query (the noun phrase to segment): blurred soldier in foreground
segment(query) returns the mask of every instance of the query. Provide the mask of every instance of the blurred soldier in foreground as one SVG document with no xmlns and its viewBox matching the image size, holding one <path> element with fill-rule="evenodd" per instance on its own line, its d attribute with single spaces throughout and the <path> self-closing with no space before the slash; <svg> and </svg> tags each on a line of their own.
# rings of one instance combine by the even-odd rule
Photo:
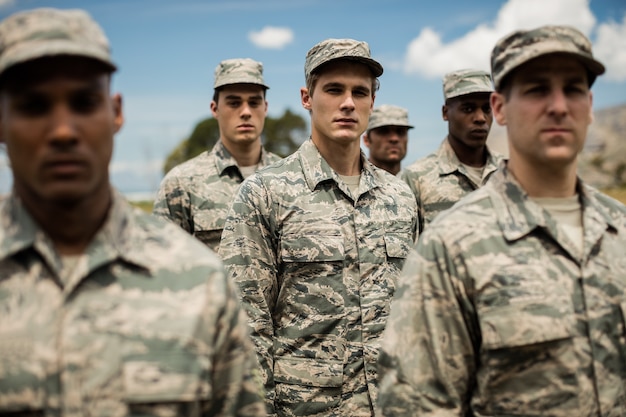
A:
<svg viewBox="0 0 626 417">
<path fill-rule="evenodd" d="M 213 148 L 173 168 L 163 179 L 155 201 L 153 211 L 155 215 L 171 220 L 199 239 L 212 249 L 217 251 L 227 213 L 231 202 L 242 181 L 260 168 L 280 160 L 278 156 L 268 152 L 262 147 L 261 138 L 268 107 L 266 99 L 266 91 L 269 87 L 264 83 L 262 63 L 250 59 L 225 59 L 215 68 L 214 95 L 211 104 L 211 112 L 219 124 L 220 138 Z"/>
<path fill-rule="evenodd" d="M 521 416 L 626 416 L 626 263 L 623 256 L 626 245 L 626 207 L 585 184 L 576 176 L 577 156 L 582 149 L 592 117 L 592 83 L 605 67 L 593 57 L 589 40 L 574 28 L 562 26 L 545 26 L 533 30 L 514 32 L 499 41 L 491 53 L 491 67 L 496 91 L 490 99 L 496 121 L 507 128 L 510 155 L 485 186 L 465 197 L 452 209 L 438 217 L 426 230 L 408 260 L 399 282 L 398 298 L 393 303 L 381 357 L 381 409 L 384 416 Z"/>
<path fill-rule="evenodd" d="M 219 252 L 241 290 L 251 322 L 265 381 L 269 411 L 281 416 L 372 416 L 377 395 L 377 361 L 381 333 L 385 325 L 396 280 L 414 238 L 416 223 L 416 206 L 409 188 L 399 179 L 369 163 L 360 149 L 360 141 L 372 110 L 382 66 L 371 58 L 368 43 L 347 39 L 328 39 L 310 48 L 305 61 L 306 87 L 301 88 L 301 103 L 311 116 L 311 137 L 294 154 L 250 177 L 240 188 L 227 219 Z"/>
<path fill-rule="evenodd" d="M 219 258 L 177 227 L 132 208 L 110 185 L 108 171 L 114 136 L 123 124 L 121 95 L 109 95 L 111 76 L 116 68 L 110 57 L 108 42 L 97 23 L 81 10 L 36 9 L 11 16 L 0 23 L 0 135 L 12 166 L 14 182 L 11 195 L 0 204 L 0 415 L 101 416 L 160 415 L 252 416 L 263 415 L 264 408 L 254 349 L 247 333 L 245 313 L 239 306 L 236 289 L 226 277 Z"/>
<path fill-rule="evenodd" d="M 449 208 L 461 198 L 484 184 L 497 168 L 502 156 L 489 150 L 486 143 L 493 119 L 490 106 L 489 97 L 493 90 L 490 76 L 487 72 L 470 69 L 453 71 L 445 75 L 443 81 L 443 90 L 445 102 L 442 108 L 443 120 L 448 122 L 448 134 L 437 151 L 410 165 L 401 174 L 403 179 L 408 183 L 415 195 L 418 206 L 420 231 L 441 212 Z"/>
<path fill-rule="evenodd" d="M 367 130 L 363 136 L 363 141 L 369 150 L 369 161 L 376 166 L 389 172 L 395 176 L 401 171 L 401 162 L 407 154 L 408 130 L 414 127 L 409 124 L 408 117 L 408 111 L 401 107 L 390 105 L 382 105 L 373 110 L 370 116 Z"/>
</svg>

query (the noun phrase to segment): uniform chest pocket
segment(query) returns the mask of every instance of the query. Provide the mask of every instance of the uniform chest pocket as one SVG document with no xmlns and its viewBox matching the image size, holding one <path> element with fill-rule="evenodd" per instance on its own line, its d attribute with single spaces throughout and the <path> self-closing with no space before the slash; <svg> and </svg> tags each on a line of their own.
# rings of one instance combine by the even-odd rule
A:
<svg viewBox="0 0 626 417">
<path fill-rule="evenodd" d="M 478 389 L 489 399 L 481 413 L 496 415 L 518 415 L 520 403 L 514 399 L 524 396 L 524 415 L 543 415 L 542 410 L 546 410 L 549 404 L 558 404 L 565 410 L 571 410 L 574 416 L 578 405 L 578 398 L 580 387 L 577 376 L 579 365 L 574 341 L 575 331 L 575 315 L 571 307 L 546 302 L 542 303 L 530 301 L 491 308 L 479 313 L 482 342 L 480 353 L 480 367 L 477 376 Z M 557 390 L 555 388 L 555 381 L 559 381 Z"/>
<path fill-rule="evenodd" d="M 194 231 L 193 235 L 212 249 L 217 250 L 220 242 L 223 229 L 225 222 L 226 213 L 216 209 L 208 212 L 205 211 L 194 214 L 193 221 L 194 219 Z"/>
<path fill-rule="evenodd" d="M 145 413 L 151 410 L 168 409 L 181 411 L 190 409 L 211 397 L 212 389 L 210 382 L 210 367 L 206 359 L 184 352 L 171 352 L 134 359 L 126 360 L 123 365 L 124 400 L 132 411 Z M 159 415 L 157 412 L 149 414 Z"/>
<path fill-rule="evenodd" d="M 290 233 L 283 236 L 280 242 L 280 255 L 283 262 L 290 263 L 299 262 L 318 263 L 340 261 L 345 260 L 345 252 L 343 236 L 339 232 L 335 231 L 322 230 L 320 231 L 311 231 L 304 233 Z"/>
</svg>

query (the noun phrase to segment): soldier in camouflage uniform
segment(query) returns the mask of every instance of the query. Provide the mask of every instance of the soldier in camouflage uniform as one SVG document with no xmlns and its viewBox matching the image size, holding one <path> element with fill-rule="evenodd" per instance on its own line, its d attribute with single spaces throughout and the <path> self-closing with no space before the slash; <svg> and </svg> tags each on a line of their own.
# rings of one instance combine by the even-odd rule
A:
<svg viewBox="0 0 626 417">
<path fill-rule="evenodd" d="M 383 416 L 485 416 L 626 417 L 626 207 L 582 182 L 576 175 L 576 161 L 592 119 L 592 85 L 597 75 L 604 73 L 604 66 L 593 58 L 590 41 L 574 28 L 563 26 L 545 26 L 532 30 L 515 32 L 499 40 L 491 54 L 491 66 L 496 91 L 490 100 L 496 121 L 507 127 L 510 155 L 486 185 L 467 196 L 429 226 L 406 262 L 385 334 L 379 369 L 382 374 L 380 408 Z"/>
<path fill-rule="evenodd" d="M 404 182 L 368 162 L 360 148 L 360 137 L 366 128 L 383 67 L 371 58 L 368 43 L 347 39 L 328 39 L 316 45 L 307 53 L 305 64 L 306 87 L 301 89 L 301 103 L 311 116 L 311 136 L 295 153 L 249 178 L 239 190 L 227 219 L 219 253 L 240 288 L 250 319 L 266 386 L 269 413 L 283 416 L 371 416 L 377 396 L 377 360 L 381 333 L 385 325 L 396 280 L 413 240 L 416 227 L 416 208 L 413 196 Z"/>
<path fill-rule="evenodd" d="M 240 306 L 236 288 L 227 277 L 218 256 L 176 226 L 132 208 L 110 185 L 108 174 L 114 135 L 123 123 L 120 95 L 109 96 L 110 76 L 116 70 L 109 53 L 108 42 L 97 23 L 81 10 L 38 9 L 12 15 L 0 23 L 0 134 L 13 169 L 13 190 L 0 204 L 0 414 L 15 416 L 127 416 L 134 415 L 225 416 L 260 416 L 266 413 L 254 347 L 249 337 L 245 312 Z"/>
<path fill-rule="evenodd" d="M 408 123 L 408 111 L 402 107 L 384 104 L 374 109 L 369 119 L 368 128 L 363 136 L 363 142 L 369 150 L 369 161 L 377 167 L 384 169 L 394 175 L 399 175 L 401 168 L 401 162 L 407 154 L 408 130 L 414 127 Z"/>
<path fill-rule="evenodd" d="M 462 197 L 484 184 L 497 168 L 502 156 L 490 150 L 486 143 L 493 119 L 489 101 L 490 94 L 493 90 L 489 73 L 472 69 L 464 69 L 445 74 L 443 81 L 443 90 L 445 103 L 442 108 L 443 120 L 448 122 L 448 134 L 437 151 L 415 162 L 402 171 L 402 178 L 408 183 L 415 195 L 418 206 L 420 232 L 441 212 L 449 208 Z"/>
<path fill-rule="evenodd" d="M 280 160 L 279 156 L 266 151 L 261 145 L 261 136 L 267 111 L 266 91 L 269 87 L 264 84 L 262 63 L 250 59 L 226 59 L 215 68 L 214 95 L 211 104 L 211 110 L 219 125 L 220 138 L 213 148 L 175 167 L 166 175 L 161 184 L 154 203 L 153 214 L 171 220 L 196 237 L 212 249 L 217 251 L 227 213 L 232 199 L 244 179 L 260 168 Z"/>
</svg>

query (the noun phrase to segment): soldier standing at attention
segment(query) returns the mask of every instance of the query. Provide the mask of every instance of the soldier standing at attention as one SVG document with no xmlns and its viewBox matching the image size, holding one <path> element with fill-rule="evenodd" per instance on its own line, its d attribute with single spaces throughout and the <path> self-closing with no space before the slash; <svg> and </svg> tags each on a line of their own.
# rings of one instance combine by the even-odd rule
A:
<svg viewBox="0 0 626 417">
<path fill-rule="evenodd" d="M 384 339 L 379 368 L 382 374 L 380 408 L 383 416 L 566 416 L 589 417 L 626 416 L 626 238 L 626 207 L 582 182 L 576 175 L 577 156 L 583 147 L 592 117 L 592 95 L 590 88 L 597 76 L 604 72 L 604 66 L 593 57 L 589 40 L 577 30 L 566 26 L 544 26 L 533 30 L 517 31 L 499 40 L 491 54 L 491 68 L 496 91 L 490 98 L 496 122 L 506 126 L 511 159 L 502 163 L 487 184 L 464 198 L 457 205 L 430 224 L 405 265 Z"/>
<path fill-rule="evenodd" d="M 377 360 L 381 335 L 385 325 L 396 280 L 415 236 L 416 205 L 408 186 L 396 177 L 368 162 L 360 148 L 360 137 L 366 129 L 383 67 L 371 57 L 368 43 L 349 39 L 327 39 L 309 49 L 305 63 L 306 87 L 301 88 L 301 101 L 311 118 L 311 137 L 292 155 L 250 177 L 239 190 L 227 219 L 219 252 L 230 274 L 239 285 L 249 316 L 265 382 L 269 413 L 281 416 L 372 416 L 377 396 Z"/>
<path fill-rule="evenodd" d="M 259 169 L 281 159 L 263 148 L 261 138 L 268 107 L 266 99 L 266 92 L 269 87 L 264 83 L 262 63 L 250 59 L 225 59 L 215 68 L 214 95 L 211 104 L 211 111 L 219 126 L 220 138 L 213 148 L 173 168 L 164 178 L 156 197 L 153 209 L 153 214 L 173 221 L 217 252 L 226 216 L 232 199 L 243 180 Z"/>
<path fill-rule="evenodd" d="M 408 123 L 408 111 L 402 107 L 390 105 L 381 105 L 373 110 L 369 119 L 368 128 L 363 136 L 363 141 L 369 150 L 369 161 L 376 166 L 389 172 L 394 175 L 399 175 L 401 168 L 401 162 L 407 154 L 408 130 L 414 127 Z"/>
<path fill-rule="evenodd" d="M 440 212 L 449 208 L 462 197 L 483 185 L 495 171 L 502 156 L 489 150 L 486 143 L 493 119 L 489 99 L 493 89 L 490 76 L 487 72 L 470 69 L 464 69 L 445 74 L 443 81 L 443 90 L 445 102 L 442 108 L 443 120 L 448 122 L 448 134 L 437 151 L 410 165 L 401 173 L 402 177 L 409 185 L 415 195 L 418 207 L 420 233 Z"/>
<path fill-rule="evenodd" d="M 211 416 L 263 416 L 265 409 L 254 347 L 249 338 L 245 313 L 239 304 L 236 287 L 228 280 L 218 257 L 178 227 L 132 208 L 110 184 L 108 169 L 113 149 L 113 138 L 123 124 L 121 95 L 109 95 L 111 77 L 116 68 L 110 57 L 109 44 L 100 27 L 82 10 L 37 9 L 12 15 L 0 23 L 0 139 L 5 145 L 13 173 L 13 189 L 0 205 L 0 414 L 12 416 L 117 416 L 144 415 Z"/>
</svg>

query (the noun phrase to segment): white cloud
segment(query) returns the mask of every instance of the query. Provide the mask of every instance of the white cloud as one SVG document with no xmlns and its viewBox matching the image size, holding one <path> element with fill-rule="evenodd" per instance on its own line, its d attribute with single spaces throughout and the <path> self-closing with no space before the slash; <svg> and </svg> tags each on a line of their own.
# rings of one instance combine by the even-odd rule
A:
<svg viewBox="0 0 626 417">
<path fill-rule="evenodd" d="M 262 48 L 275 49 L 281 49 L 292 42 L 294 38 L 293 32 L 290 28 L 280 27 L 274 27 L 266 26 L 260 31 L 256 31 L 250 32 L 248 36 L 249 40 L 257 46 Z"/>
<path fill-rule="evenodd" d="M 0 9 L 5 8 L 11 7 L 11 6 L 15 5 L 15 0 L 0 0 Z"/>
<path fill-rule="evenodd" d="M 606 79 L 614 81 L 626 81 L 626 13 L 621 23 L 611 22 L 600 24 L 597 29 L 596 36 L 596 41 L 594 47 L 594 53 L 597 58 L 605 64 L 607 70 L 605 75 Z"/>
<path fill-rule="evenodd" d="M 424 28 L 417 38 L 413 39 L 408 46 L 405 61 L 404 69 L 406 73 L 415 73 L 430 78 L 437 78 L 449 71 L 462 68 L 476 68 L 489 70 L 490 64 L 490 53 L 497 40 L 503 36 L 517 29 L 528 29 L 547 24 L 566 24 L 576 27 L 588 36 L 595 24 L 595 18 L 589 7 L 589 0 L 510 0 L 501 7 L 494 22 L 480 25 L 463 36 L 446 43 L 442 42 L 442 36 L 431 28 Z M 609 36 L 623 36 L 618 33 Z"/>
</svg>

